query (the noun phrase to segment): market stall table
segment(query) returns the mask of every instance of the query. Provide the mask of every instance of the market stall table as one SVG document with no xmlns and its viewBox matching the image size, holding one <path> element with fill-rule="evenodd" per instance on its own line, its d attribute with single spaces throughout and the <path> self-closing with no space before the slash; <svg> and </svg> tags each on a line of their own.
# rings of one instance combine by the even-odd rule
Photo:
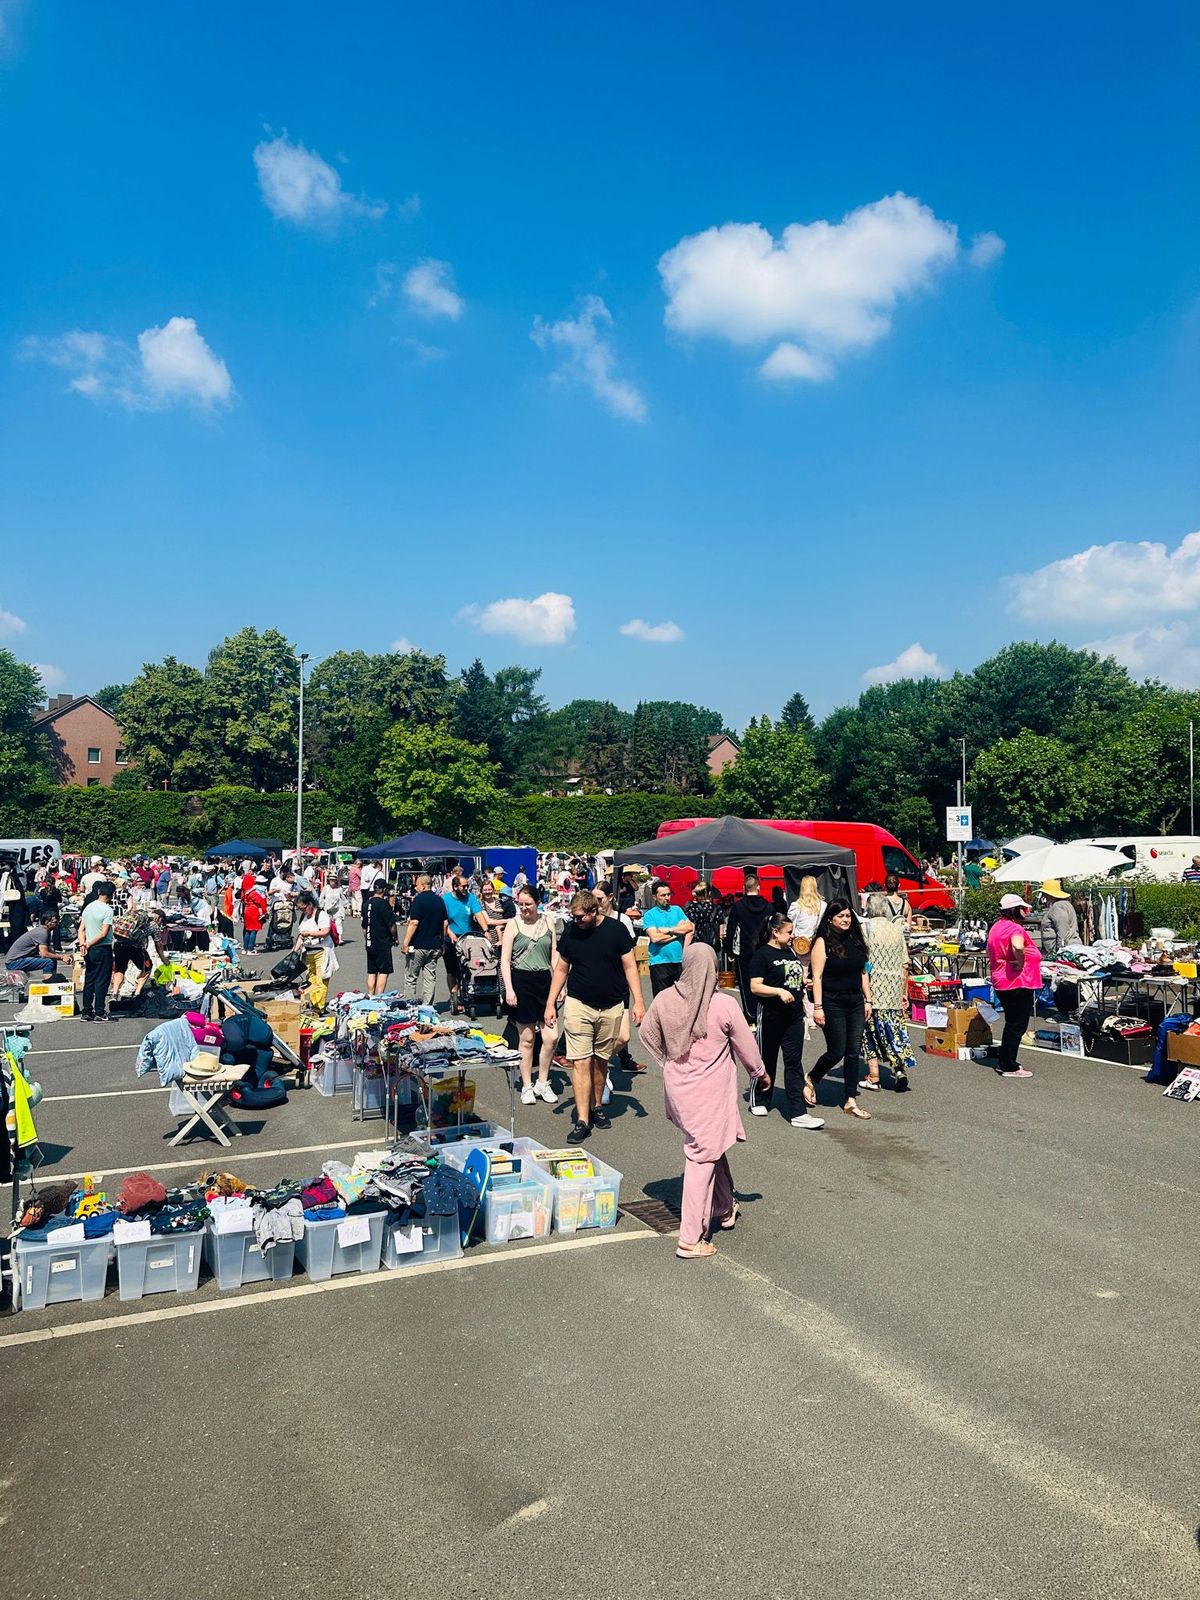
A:
<svg viewBox="0 0 1200 1600">
<path fill-rule="evenodd" d="M 202 1078 L 190 1078 L 186 1076 L 174 1087 L 192 1109 L 192 1114 L 169 1142 L 172 1147 L 177 1146 L 189 1136 L 199 1123 L 203 1123 L 223 1146 L 231 1147 L 231 1136 L 241 1136 L 241 1131 L 220 1109 L 231 1088 L 243 1080 L 249 1069 L 244 1066 L 223 1066 L 220 1071 Z"/>
</svg>

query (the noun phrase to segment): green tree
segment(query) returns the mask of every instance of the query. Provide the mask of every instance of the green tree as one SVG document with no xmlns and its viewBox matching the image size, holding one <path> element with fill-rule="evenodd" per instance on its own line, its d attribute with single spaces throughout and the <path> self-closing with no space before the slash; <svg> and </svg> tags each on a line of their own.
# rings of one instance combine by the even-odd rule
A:
<svg viewBox="0 0 1200 1600">
<path fill-rule="evenodd" d="M 629 778 L 640 787 L 686 793 L 706 793 L 709 786 L 707 760 L 709 736 L 722 732 L 723 720 L 720 714 L 687 702 L 665 701 L 640 702 L 633 713 L 629 739 Z"/>
<path fill-rule="evenodd" d="M 9 651 L 0 648 L 0 800 L 6 810 L 10 807 L 16 811 L 51 783 L 55 777 L 50 740 L 33 726 L 33 716 L 43 703 L 44 691 L 36 669 L 20 661 Z"/>
<path fill-rule="evenodd" d="M 271 792 L 295 785 L 300 664 L 294 648 L 278 630 L 247 627 L 232 635 L 210 652 L 205 673 L 207 701 L 218 743 L 216 780 Z"/>
<path fill-rule="evenodd" d="M 466 840 L 474 824 L 500 800 L 499 767 L 488 759 L 487 747 L 460 739 L 445 728 L 397 723 L 385 735 L 376 776 L 380 803 L 397 827 L 405 832 L 421 828 Z"/>
<path fill-rule="evenodd" d="M 129 686 L 124 684 L 109 684 L 96 691 L 92 698 L 119 720 L 122 700 Z"/>
<path fill-rule="evenodd" d="M 311 736 L 315 756 L 333 752 L 366 729 L 374 729 L 378 737 L 394 722 L 439 724 L 451 711 L 452 695 L 444 656 L 431 656 L 419 651 L 370 654 L 359 650 L 335 653 L 315 665 L 306 686 L 306 747 Z"/>
<path fill-rule="evenodd" d="M 1186 824 L 1189 802 L 1189 722 L 1200 722 L 1200 695 L 1176 691 L 1152 684 L 1142 708 L 1125 721 L 1111 725 L 1080 753 L 1086 788 L 1092 799 L 1091 827 L 1097 832 L 1164 833 L 1176 831 Z"/>
<path fill-rule="evenodd" d="M 745 731 L 737 759 L 719 775 L 715 788 L 715 803 L 720 812 L 749 817 L 803 819 L 819 816 L 823 790 L 822 778 L 808 737 L 803 730 L 772 725 L 770 718 L 752 719 Z"/>
<path fill-rule="evenodd" d="M 514 666 L 502 668 L 491 678 L 478 658 L 460 676 L 454 701 L 453 731 L 461 740 L 486 746 L 490 759 L 499 767 L 503 785 L 520 791 L 535 784 L 546 762 L 546 738 L 548 727 L 548 704 L 538 691 L 541 670 Z"/>
<path fill-rule="evenodd" d="M 985 827 L 991 837 L 1034 831 L 1081 832 L 1095 802 L 1086 787 L 1087 775 L 1074 760 L 1070 747 L 1061 739 L 1026 731 L 1010 739 L 1000 740 L 979 754 L 971 768 L 969 788 L 975 810 L 977 831 Z"/>
<path fill-rule="evenodd" d="M 896 806 L 893 820 L 895 833 L 901 840 L 914 848 L 915 853 L 921 853 L 932 846 L 938 836 L 937 821 L 929 801 L 922 795 L 909 795 Z"/>
<path fill-rule="evenodd" d="M 816 733 L 816 725 L 805 697 L 799 692 L 795 692 L 784 705 L 780 717 L 780 724 L 790 731 L 804 731 L 810 738 Z"/>
<path fill-rule="evenodd" d="M 160 663 L 147 663 L 122 696 L 121 726 L 129 755 L 136 764 L 137 777 L 146 788 L 197 789 L 210 785 L 217 762 L 217 749 L 204 674 L 169 655 Z"/>
</svg>

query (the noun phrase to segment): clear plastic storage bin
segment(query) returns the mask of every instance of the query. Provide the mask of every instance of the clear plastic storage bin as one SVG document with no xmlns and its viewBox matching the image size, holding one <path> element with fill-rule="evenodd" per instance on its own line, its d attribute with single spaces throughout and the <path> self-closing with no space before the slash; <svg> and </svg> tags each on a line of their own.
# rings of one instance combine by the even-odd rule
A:
<svg viewBox="0 0 1200 1600">
<path fill-rule="evenodd" d="M 471 1148 L 509 1142 L 514 1138 L 512 1130 L 500 1124 L 482 1120 L 431 1130 L 420 1128 L 414 1136 L 417 1141 L 440 1153 L 459 1151 L 465 1152 Z"/>
<path fill-rule="evenodd" d="M 335 1093 L 352 1089 L 354 1076 L 354 1058 L 334 1055 L 322 1062 L 312 1065 L 310 1075 L 310 1084 L 323 1096 L 332 1097 Z"/>
<path fill-rule="evenodd" d="M 535 1173 L 532 1177 L 494 1179 L 489 1185 L 484 1198 L 484 1235 L 489 1244 L 504 1244 L 521 1240 L 546 1240 L 550 1235 L 552 1216 L 552 1194 L 549 1179 L 526 1160 L 523 1167 L 524 1174 Z"/>
<path fill-rule="evenodd" d="M 297 1259 L 312 1280 L 323 1280 L 339 1274 L 375 1272 L 380 1268 L 386 1212 L 378 1211 L 346 1218 L 306 1222 L 303 1236 L 296 1246 Z M 361 1242 L 345 1243 L 338 1236 L 345 1222 L 366 1221 L 369 1225 L 369 1237 Z"/>
<path fill-rule="evenodd" d="M 203 1248 L 204 1229 L 187 1232 L 153 1236 L 147 1240 L 134 1240 L 115 1245 L 118 1270 L 119 1298 L 123 1300 L 141 1299 L 143 1295 L 163 1292 L 180 1293 L 193 1291 L 197 1288 Z"/>
<path fill-rule="evenodd" d="M 458 1215 L 446 1216 L 428 1216 L 400 1224 L 392 1217 L 387 1218 L 384 1234 L 383 1266 L 391 1270 L 413 1265 L 461 1258 L 463 1254 Z M 412 1248 L 420 1240 L 419 1248 Z"/>
<path fill-rule="evenodd" d="M 204 1257 L 221 1290 L 235 1289 L 245 1284 L 263 1281 L 287 1281 L 294 1273 L 295 1241 L 277 1242 L 265 1253 L 258 1245 L 254 1232 L 216 1233 L 209 1225 L 204 1236 Z"/>
<path fill-rule="evenodd" d="M 602 1161 L 591 1151 L 581 1150 L 574 1153 L 585 1154 L 591 1159 L 594 1177 L 582 1179 L 559 1179 L 538 1164 L 538 1149 L 525 1149 L 532 1141 L 519 1140 L 515 1145 L 516 1152 L 528 1155 L 535 1175 L 551 1186 L 553 1198 L 553 1219 L 555 1232 L 566 1234 L 589 1229 L 611 1229 L 616 1227 L 622 1174 Z"/>
<path fill-rule="evenodd" d="M 95 1301 L 103 1298 L 113 1247 L 110 1237 L 67 1244 L 24 1242 L 18 1237 L 14 1245 L 16 1274 L 20 1287 L 20 1301 L 23 1309 L 38 1310 L 48 1305 L 72 1301 Z"/>
</svg>

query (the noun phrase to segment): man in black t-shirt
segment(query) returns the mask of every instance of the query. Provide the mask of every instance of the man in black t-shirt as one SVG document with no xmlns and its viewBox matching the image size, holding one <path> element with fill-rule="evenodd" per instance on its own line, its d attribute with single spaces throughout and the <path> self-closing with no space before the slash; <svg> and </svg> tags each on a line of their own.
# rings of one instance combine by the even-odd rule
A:
<svg viewBox="0 0 1200 1600">
<path fill-rule="evenodd" d="M 367 978 L 369 996 L 384 994 L 393 971 L 393 948 L 397 941 L 397 919 L 389 897 L 389 885 L 381 874 L 376 880 L 368 903 L 366 924 Z"/>
<path fill-rule="evenodd" d="M 557 1029 L 556 1003 L 565 986 L 566 994 L 562 1020 L 575 1100 L 575 1124 L 567 1142 L 583 1143 L 594 1129 L 611 1126 L 602 1102 L 609 1062 L 621 1042 L 624 996 L 629 993 L 634 1025 L 640 1024 L 645 1010 L 630 934 L 618 918 L 602 918 L 596 896 L 584 889 L 573 896 L 570 907 L 573 918 L 560 935 L 544 1021 L 547 1028 Z"/>
<path fill-rule="evenodd" d="M 438 958 L 443 948 L 448 915 L 444 899 L 432 891 L 432 880 L 428 874 L 417 876 L 415 886 L 416 892 L 410 905 L 401 951 L 405 959 L 405 1000 L 427 1006 L 432 1006 L 435 992 Z"/>
</svg>

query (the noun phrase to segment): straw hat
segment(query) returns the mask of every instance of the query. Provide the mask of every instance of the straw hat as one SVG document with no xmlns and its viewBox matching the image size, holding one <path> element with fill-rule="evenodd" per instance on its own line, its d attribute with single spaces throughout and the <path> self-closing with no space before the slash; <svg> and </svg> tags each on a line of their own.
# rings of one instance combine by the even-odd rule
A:
<svg viewBox="0 0 1200 1600">
<path fill-rule="evenodd" d="M 1041 885 L 1041 892 L 1048 897 L 1055 899 L 1068 899 L 1069 895 L 1064 891 L 1060 880 L 1045 880 Z"/>
</svg>

